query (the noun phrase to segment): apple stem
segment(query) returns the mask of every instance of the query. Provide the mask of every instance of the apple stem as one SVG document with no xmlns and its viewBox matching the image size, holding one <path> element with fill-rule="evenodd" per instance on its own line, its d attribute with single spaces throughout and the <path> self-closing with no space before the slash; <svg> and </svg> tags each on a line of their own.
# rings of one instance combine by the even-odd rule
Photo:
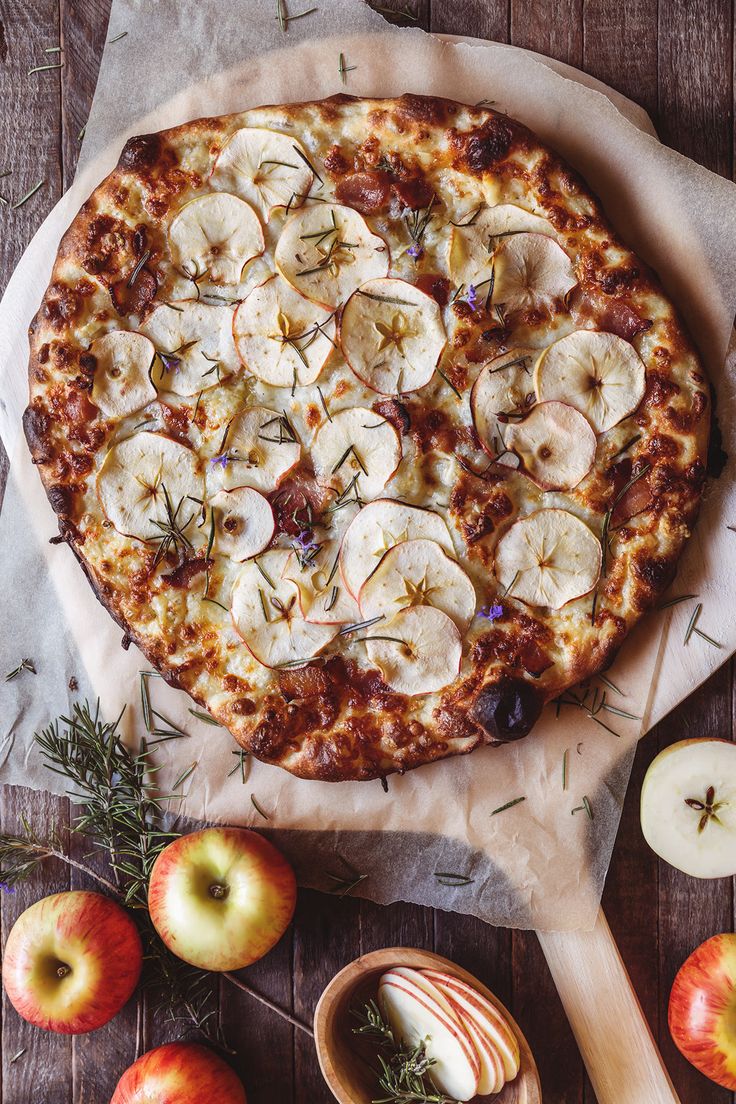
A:
<svg viewBox="0 0 736 1104">
<path fill-rule="evenodd" d="M 215 899 L 224 899 L 227 895 L 228 891 L 227 886 L 218 883 L 214 883 L 209 888 L 210 895 Z"/>
<path fill-rule="evenodd" d="M 65 964 L 61 964 L 57 967 L 56 974 L 60 979 L 66 977 L 71 971 L 70 967 Z"/>
<path fill-rule="evenodd" d="M 242 991 L 246 993 L 313 1038 L 313 1030 L 305 1023 L 257 991 L 253 989 L 233 974 L 229 972 L 224 972 L 222 976 Z"/>
<path fill-rule="evenodd" d="M 54 857 L 77 869 L 103 886 L 113 895 L 122 901 L 123 895 L 117 886 L 85 865 L 73 859 L 61 851 L 50 848 L 46 848 L 45 850 L 48 857 Z"/>
</svg>

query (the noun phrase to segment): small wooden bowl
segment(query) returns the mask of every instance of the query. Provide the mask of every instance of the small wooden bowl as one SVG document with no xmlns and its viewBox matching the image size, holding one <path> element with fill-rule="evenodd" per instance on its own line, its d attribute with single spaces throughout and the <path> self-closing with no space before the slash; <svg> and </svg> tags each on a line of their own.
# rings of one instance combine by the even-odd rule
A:
<svg viewBox="0 0 736 1104">
<path fill-rule="evenodd" d="M 314 1033 L 319 1063 L 326 1082 L 339 1104 L 369 1104 L 380 1093 L 375 1074 L 375 1049 L 370 1042 L 353 1033 L 354 1020 L 350 1012 L 351 1007 L 376 998 L 379 978 L 390 967 L 401 965 L 417 969 L 430 968 L 443 970 L 472 985 L 505 1015 L 520 1045 L 521 1063 L 518 1076 L 493 1098 L 493 1104 L 542 1104 L 541 1087 L 537 1067 L 526 1039 L 508 1011 L 494 995 L 472 975 L 447 959 L 428 951 L 398 947 L 371 952 L 353 961 L 336 975 L 323 992 L 315 1010 Z M 488 1097 L 475 1097 L 478 1104 L 492 1099 Z"/>
</svg>

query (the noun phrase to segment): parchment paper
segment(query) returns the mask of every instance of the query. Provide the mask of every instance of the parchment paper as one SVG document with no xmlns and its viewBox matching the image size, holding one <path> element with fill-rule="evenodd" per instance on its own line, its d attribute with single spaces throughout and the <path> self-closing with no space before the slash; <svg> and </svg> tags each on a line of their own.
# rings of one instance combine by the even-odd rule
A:
<svg viewBox="0 0 736 1104">
<path fill-rule="evenodd" d="M 141 733 L 137 673 L 148 666 L 136 650 L 120 650 L 120 631 L 96 602 L 68 548 L 47 545 L 57 526 L 17 430 L 26 395 L 27 327 L 46 285 L 58 239 L 91 189 L 114 164 L 126 137 L 204 115 L 236 110 L 261 103 L 308 99 L 343 91 L 358 95 L 393 95 L 408 91 L 439 94 L 470 102 L 486 99 L 528 124 L 572 161 L 598 192 L 620 233 L 658 270 L 689 321 L 716 385 L 727 448 L 734 452 L 733 377 L 722 368 L 736 302 L 736 188 L 659 144 L 643 111 L 584 75 L 507 46 L 441 42 L 417 30 L 394 30 L 357 0 L 318 0 L 320 10 L 279 32 L 273 4 L 247 0 L 224 5 L 213 0 L 115 0 L 97 90 L 74 186 L 53 211 L 24 255 L 0 307 L 0 430 L 13 461 L 0 527 L 1 674 L 29 655 L 39 671 L 1 684 L 0 781 L 61 790 L 64 783 L 41 769 L 31 746 L 31 733 L 69 704 L 68 679 L 77 678 L 80 695 L 100 695 L 105 715 L 114 716 L 127 701 L 126 732 Z M 637 739 L 736 649 L 735 581 L 728 570 L 736 537 L 724 527 L 733 518 L 731 467 L 710 487 L 697 534 L 689 547 L 675 590 L 698 592 L 704 604 L 701 626 L 723 645 L 720 650 L 695 637 L 685 649 L 681 640 L 693 603 L 651 616 L 627 643 L 610 677 L 623 693 L 608 692 L 611 703 L 641 719 L 631 721 L 606 712 L 597 714 L 618 736 L 575 709 L 550 710 L 527 740 L 390 778 L 386 794 L 378 783 L 333 785 L 300 781 L 261 763 L 252 763 L 244 786 L 230 735 L 189 715 L 189 699 L 152 679 L 153 704 L 191 735 L 160 746 L 164 786 L 195 762 L 180 811 L 195 819 L 225 820 L 276 831 L 305 885 L 331 889 L 330 873 L 348 877 L 346 862 L 367 877 L 356 891 L 377 901 L 407 900 L 470 913 L 502 925 L 560 929 L 593 926 Z M 458 889 L 439 884 L 437 870 L 466 875 L 474 881 Z M 352 69 L 343 88 L 337 69 L 341 51 Z M 270 819 L 264 821 L 249 800 L 252 793 Z M 497 814 L 492 811 L 522 796 L 525 800 Z M 564 752 L 567 756 L 567 789 L 563 789 Z"/>
</svg>

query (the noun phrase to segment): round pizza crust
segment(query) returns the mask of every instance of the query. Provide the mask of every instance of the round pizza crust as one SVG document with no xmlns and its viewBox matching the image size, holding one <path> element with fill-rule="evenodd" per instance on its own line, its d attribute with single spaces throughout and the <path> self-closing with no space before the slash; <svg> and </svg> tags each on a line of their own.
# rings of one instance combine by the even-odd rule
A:
<svg viewBox="0 0 736 1104">
<path fill-rule="evenodd" d="M 697 514 L 705 478 L 710 414 L 709 387 L 694 346 L 657 278 L 619 238 L 581 177 L 522 125 L 493 110 L 407 94 L 387 101 L 336 97 L 314 103 L 262 107 L 128 140 L 116 168 L 86 202 L 62 241 L 47 291 L 31 328 L 30 401 L 23 421 L 28 443 L 60 527 L 101 602 L 167 681 L 187 691 L 256 756 L 304 777 L 326 780 L 370 779 L 527 734 L 547 701 L 608 667 L 631 628 L 668 587 Z"/>
</svg>

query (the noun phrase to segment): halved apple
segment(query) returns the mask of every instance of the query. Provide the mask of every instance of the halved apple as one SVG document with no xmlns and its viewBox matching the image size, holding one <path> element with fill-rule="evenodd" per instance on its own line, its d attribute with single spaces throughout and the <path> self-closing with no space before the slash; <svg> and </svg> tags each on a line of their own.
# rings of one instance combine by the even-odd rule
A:
<svg viewBox="0 0 736 1104">
<path fill-rule="evenodd" d="M 644 364 L 633 346 L 623 339 L 613 334 L 589 330 L 577 330 L 555 342 L 542 352 L 535 367 L 534 382 L 538 401 L 560 400 L 573 406 L 586 416 L 596 433 L 603 433 L 617 424 L 636 410 L 644 395 L 646 385 Z"/>
<path fill-rule="evenodd" d="M 494 358 L 483 366 L 471 390 L 470 405 L 474 425 L 483 448 L 494 457 L 504 451 L 504 435 L 508 425 L 507 416 L 526 413 L 535 401 L 532 372 L 534 360 L 539 353 L 534 349 L 524 347 L 512 349 Z"/>
<path fill-rule="evenodd" d="M 249 407 L 233 418 L 224 436 L 218 443 L 219 452 L 210 458 L 208 464 L 208 489 L 213 488 L 229 490 L 247 485 L 263 492 L 273 491 L 286 474 L 299 462 L 302 447 L 286 414 L 263 407 Z"/>
<path fill-rule="evenodd" d="M 392 278 L 370 279 L 354 292 L 344 307 L 340 328 L 340 343 L 348 364 L 362 382 L 379 393 L 394 395 L 419 389 L 430 381 L 446 343 L 446 336 L 440 308 L 434 298 L 406 281 Z"/>
<path fill-rule="evenodd" d="M 254 289 L 238 307 L 233 318 L 233 332 L 236 349 L 244 366 L 257 378 L 272 386 L 308 385 L 316 381 L 335 344 L 335 326 L 333 314 L 302 296 L 278 274 Z"/>
<path fill-rule="evenodd" d="M 212 186 L 240 196 L 256 208 L 264 222 L 268 221 L 273 210 L 278 207 L 298 207 L 311 188 L 313 177 L 304 149 L 294 137 L 267 128 L 245 127 L 235 132 L 223 147 L 215 163 L 210 179 Z"/>
<path fill-rule="evenodd" d="M 159 389 L 183 396 L 192 396 L 217 384 L 240 368 L 232 333 L 232 311 L 226 306 L 209 304 L 195 300 L 180 300 L 170 305 L 162 302 L 139 328 L 153 343 L 158 354 L 152 373 L 152 379 Z"/>
<path fill-rule="evenodd" d="M 257 561 L 247 561 L 240 570 L 234 582 L 231 598 L 231 612 L 234 626 L 254 658 L 267 667 L 296 666 L 310 662 L 338 633 L 338 626 L 310 623 L 304 619 L 299 608 L 297 589 L 294 584 L 282 577 L 286 562 L 291 553 L 283 548 L 264 553 Z"/>
<path fill-rule="evenodd" d="M 462 655 L 462 641 L 455 622 L 439 609 L 432 606 L 419 606 L 400 610 L 390 621 L 383 621 L 367 630 L 366 647 L 369 660 L 378 667 L 385 682 L 397 692 L 411 696 L 436 692 L 453 682 L 459 672 Z"/>
<path fill-rule="evenodd" d="M 556 238 L 554 228 L 547 220 L 513 204 L 501 204 L 482 209 L 464 225 L 452 227 L 449 260 L 450 275 L 457 284 L 476 287 L 490 278 L 492 254 L 499 240 L 505 236 L 525 232 L 539 233 Z"/>
<path fill-rule="evenodd" d="M 584 522 L 568 511 L 556 508 L 540 509 L 517 520 L 503 536 L 496 547 L 495 570 L 500 585 L 512 596 L 530 605 L 559 609 L 567 603 L 590 592 L 596 584 L 600 575 L 602 554 L 600 542 Z"/>
<path fill-rule="evenodd" d="M 284 572 L 284 577 L 295 584 L 299 593 L 300 608 L 307 621 L 324 624 L 338 624 L 356 623 L 360 621 L 360 611 L 357 603 L 344 586 L 337 570 L 340 541 L 333 539 L 318 541 L 313 535 L 311 540 L 305 547 L 304 540 L 288 560 Z"/>
<path fill-rule="evenodd" d="M 520 457 L 525 473 L 542 489 L 569 491 L 578 485 L 591 469 L 596 455 L 596 436 L 586 418 L 572 406 L 559 401 L 545 401 L 537 404 L 521 422 L 508 424 L 505 434 L 505 445 Z"/>
<path fill-rule="evenodd" d="M 577 283 L 571 260 L 559 244 L 546 235 L 538 233 L 521 233 L 502 240 L 495 250 L 493 258 L 494 279 L 492 301 L 506 311 L 524 310 L 540 306 L 549 306 L 563 298 Z"/>
<path fill-rule="evenodd" d="M 262 227 L 258 216 L 252 207 L 239 197 L 226 192 L 212 192 L 189 200 L 176 214 L 169 225 L 168 234 L 169 250 L 173 264 L 186 275 L 197 278 L 207 273 L 210 281 L 216 284 L 234 285 L 239 283 L 244 266 L 251 260 L 264 252 L 265 245 Z"/>
<path fill-rule="evenodd" d="M 439 515 L 429 510 L 391 499 L 379 498 L 368 504 L 355 517 L 345 531 L 340 551 L 340 567 L 342 578 L 349 592 L 357 597 L 363 583 L 374 570 L 385 553 L 395 545 L 403 541 L 419 538 L 426 538 L 437 543 L 450 555 L 455 555 L 449 531 L 445 522 Z"/>
<path fill-rule="evenodd" d="M 89 351 L 96 361 L 91 400 L 107 418 L 123 418 L 133 413 L 155 400 L 157 393 L 150 377 L 155 351 L 152 342 L 142 334 L 133 331 L 113 330 L 96 339 L 92 344 Z"/>
<path fill-rule="evenodd" d="M 646 841 L 658 856 L 679 870 L 696 878 L 715 878 L 736 876 L 736 743 L 712 737 L 680 741 L 661 751 L 648 768 L 641 790 L 641 826 Z"/>
<path fill-rule="evenodd" d="M 147 541 L 159 539 L 162 531 L 158 524 L 170 521 L 170 513 L 175 515 L 178 526 L 186 533 L 190 523 L 199 516 L 197 501 L 201 502 L 204 496 L 204 482 L 198 457 L 191 449 L 160 433 L 139 432 L 110 448 L 97 476 L 96 486 L 99 499 L 105 515 L 120 533 Z"/>
<path fill-rule="evenodd" d="M 475 613 L 477 602 L 474 586 L 462 568 L 435 541 L 419 538 L 398 543 L 386 552 L 371 576 L 362 584 L 358 597 L 361 614 L 366 620 L 381 615 L 389 619 L 400 609 L 429 605 L 441 610 L 456 623 L 461 632 L 466 630 Z"/>
<path fill-rule="evenodd" d="M 209 501 L 215 524 L 215 551 L 237 562 L 241 562 L 259 554 L 268 546 L 274 534 L 275 524 L 272 507 L 266 498 L 252 487 L 239 487 L 229 491 L 220 489 Z"/>
<path fill-rule="evenodd" d="M 518 1042 L 510 1026 L 500 1011 L 480 993 L 471 986 L 452 975 L 439 971 L 428 969 L 421 972 L 447 996 L 465 1022 L 471 1018 L 478 1029 L 488 1036 L 501 1057 L 505 1079 L 510 1082 L 517 1076 L 520 1066 L 520 1050 Z"/>
<path fill-rule="evenodd" d="M 468 1035 L 456 1019 L 448 1017 L 439 1004 L 420 987 L 405 977 L 384 975 L 379 982 L 379 1003 L 388 1019 L 396 1038 L 411 1048 L 423 1044 L 428 1058 L 432 1061 L 431 1076 L 438 1090 L 458 1101 L 468 1101 L 478 1093 L 479 1063 Z"/>
<path fill-rule="evenodd" d="M 320 203 L 306 206 L 291 216 L 285 224 L 276 246 L 275 261 L 278 271 L 295 289 L 321 305 L 335 309 L 366 281 L 387 275 L 390 261 L 388 246 L 382 238 L 372 232 L 364 218 L 353 208 L 341 205 Z"/>
<path fill-rule="evenodd" d="M 405 967 L 395 967 L 382 976 L 389 981 L 393 976 L 406 978 L 413 981 L 438 1003 L 448 1017 L 460 1023 L 467 1035 L 478 1060 L 478 1080 L 477 1095 L 482 1096 L 500 1092 L 505 1082 L 504 1068 L 500 1053 L 496 1050 L 489 1036 L 483 1033 L 469 1015 L 463 1015 L 460 1009 L 424 972 Z"/>
<path fill-rule="evenodd" d="M 402 452 L 400 436 L 391 423 L 370 409 L 355 407 L 338 411 L 320 427 L 312 443 L 311 454 L 317 479 L 341 493 L 353 483 L 359 496 L 363 500 L 372 498 L 379 493 L 394 474 L 401 460 Z"/>
</svg>

